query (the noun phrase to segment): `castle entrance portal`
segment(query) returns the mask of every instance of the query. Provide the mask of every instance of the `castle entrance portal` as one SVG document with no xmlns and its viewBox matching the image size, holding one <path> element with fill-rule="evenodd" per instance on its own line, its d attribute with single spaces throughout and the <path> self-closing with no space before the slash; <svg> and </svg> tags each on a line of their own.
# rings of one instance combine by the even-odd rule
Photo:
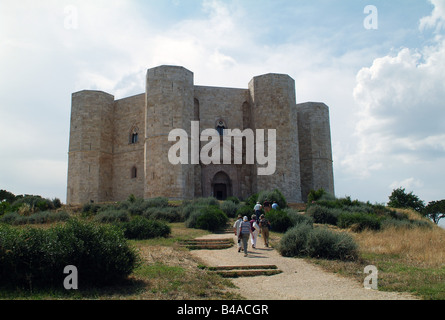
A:
<svg viewBox="0 0 445 320">
<path fill-rule="evenodd" d="M 215 175 L 212 181 L 212 185 L 213 195 L 216 199 L 221 200 L 226 200 L 228 196 L 232 196 L 232 184 L 230 179 L 228 175 L 224 172 L 221 171 L 216 174 Z"/>
</svg>

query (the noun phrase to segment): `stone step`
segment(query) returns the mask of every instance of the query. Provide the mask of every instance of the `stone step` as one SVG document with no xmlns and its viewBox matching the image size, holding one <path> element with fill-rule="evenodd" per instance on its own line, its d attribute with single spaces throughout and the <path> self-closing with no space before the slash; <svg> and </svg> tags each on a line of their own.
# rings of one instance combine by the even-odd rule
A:
<svg viewBox="0 0 445 320">
<path fill-rule="evenodd" d="M 179 242 L 184 243 L 233 243 L 233 239 L 194 239 L 190 240 L 182 240 Z"/>
<path fill-rule="evenodd" d="M 220 271 L 213 271 L 216 273 L 225 278 L 250 277 L 259 276 L 270 276 L 282 273 L 282 271 L 280 270 L 222 270 Z"/>
<path fill-rule="evenodd" d="M 240 265 L 238 266 L 220 266 L 208 267 L 209 270 L 213 271 L 232 270 L 243 270 L 262 269 L 262 270 L 269 269 L 273 269 L 275 270 L 279 268 L 275 265 Z"/>
<path fill-rule="evenodd" d="M 186 240 L 180 241 L 179 246 L 194 250 L 205 249 L 215 250 L 220 249 L 226 249 L 232 247 L 234 243 L 232 239 L 195 239 L 191 240 Z"/>
<path fill-rule="evenodd" d="M 270 276 L 282 273 L 282 271 L 278 269 L 277 265 L 245 265 L 241 266 L 219 266 L 207 267 L 208 270 L 226 278 L 246 277 L 263 276 Z"/>
</svg>

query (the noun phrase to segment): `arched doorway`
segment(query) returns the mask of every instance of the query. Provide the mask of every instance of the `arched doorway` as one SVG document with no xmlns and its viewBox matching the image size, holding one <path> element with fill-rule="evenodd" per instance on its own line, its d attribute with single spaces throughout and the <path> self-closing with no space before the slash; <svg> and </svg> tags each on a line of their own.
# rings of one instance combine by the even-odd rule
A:
<svg viewBox="0 0 445 320">
<path fill-rule="evenodd" d="M 221 171 L 217 173 L 216 173 L 212 181 L 212 185 L 213 197 L 214 197 L 219 200 L 225 200 L 230 196 L 232 196 L 232 186 L 231 181 L 229 177 L 225 172 Z"/>
</svg>

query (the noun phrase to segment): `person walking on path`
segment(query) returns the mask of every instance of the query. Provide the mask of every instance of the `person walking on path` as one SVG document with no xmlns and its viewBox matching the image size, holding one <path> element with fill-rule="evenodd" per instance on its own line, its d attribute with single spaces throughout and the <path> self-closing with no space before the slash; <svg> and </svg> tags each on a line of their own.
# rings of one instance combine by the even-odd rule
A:
<svg viewBox="0 0 445 320">
<path fill-rule="evenodd" d="M 251 228 L 252 231 L 250 239 L 251 239 L 252 248 L 256 248 L 256 245 L 259 232 L 259 226 L 257 222 L 257 217 L 256 215 L 252 215 L 250 220 Z"/>
<path fill-rule="evenodd" d="M 272 209 L 277 210 L 278 210 L 279 207 L 276 201 L 274 201 L 272 205 Z"/>
<path fill-rule="evenodd" d="M 264 241 L 265 246 L 268 247 L 269 245 L 269 231 L 270 223 L 265 217 L 263 213 L 260 217 L 260 222 L 259 224 L 260 228 Z"/>
<path fill-rule="evenodd" d="M 249 221 L 247 216 L 244 216 L 243 221 L 241 224 L 240 229 L 240 236 L 243 244 L 244 256 L 247 256 L 248 251 L 247 251 L 249 236 L 252 234 L 251 225 Z"/>
<path fill-rule="evenodd" d="M 240 227 L 243 220 L 242 216 L 240 215 L 238 215 L 238 219 L 235 222 L 233 226 L 235 236 L 237 236 L 238 242 L 237 240 L 238 252 L 242 251 L 241 250 L 241 244 L 240 231 Z"/>
<path fill-rule="evenodd" d="M 268 199 L 266 199 L 263 204 L 264 210 L 267 214 L 271 209 L 271 205 Z"/>
<path fill-rule="evenodd" d="M 261 202 L 257 202 L 255 206 L 254 205 L 254 210 L 256 217 L 260 218 L 259 217 L 261 213 L 261 211 L 262 205 L 259 203 Z"/>
</svg>

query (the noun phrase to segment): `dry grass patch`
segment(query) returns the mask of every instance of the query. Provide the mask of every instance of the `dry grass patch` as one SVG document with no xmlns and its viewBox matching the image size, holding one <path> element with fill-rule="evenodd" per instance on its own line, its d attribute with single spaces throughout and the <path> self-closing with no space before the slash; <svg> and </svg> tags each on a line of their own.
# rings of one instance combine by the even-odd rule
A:
<svg viewBox="0 0 445 320">
<path fill-rule="evenodd" d="M 439 268 L 445 266 L 445 230 L 435 227 L 431 229 L 419 228 L 412 229 L 400 228 L 391 228 L 378 232 L 366 231 L 354 235 L 363 252 L 377 254 L 396 256 L 402 261 L 414 266 L 428 268 Z"/>
<path fill-rule="evenodd" d="M 355 279 L 362 284 L 365 277 L 363 272 L 366 265 L 375 265 L 379 271 L 378 278 L 378 289 L 384 291 L 410 292 L 424 299 L 445 300 L 445 230 L 435 226 L 431 228 L 391 228 L 380 231 L 364 231 L 360 233 L 351 233 L 359 245 L 360 255 L 358 260 L 353 262 L 332 261 L 311 259 L 311 261 L 322 266 L 327 270 Z"/>
</svg>

